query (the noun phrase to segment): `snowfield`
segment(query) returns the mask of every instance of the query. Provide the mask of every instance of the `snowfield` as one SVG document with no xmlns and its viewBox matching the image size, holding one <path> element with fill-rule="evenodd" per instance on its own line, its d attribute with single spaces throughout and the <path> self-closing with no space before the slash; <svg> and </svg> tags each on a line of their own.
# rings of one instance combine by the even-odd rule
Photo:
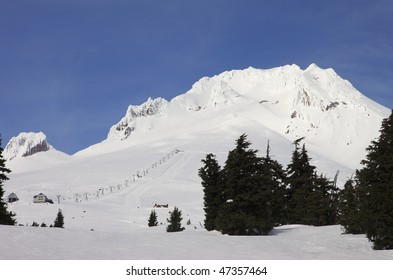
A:
<svg viewBox="0 0 393 280">
<path fill-rule="evenodd" d="M 365 148 L 378 134 L 381 120 L 389 115 L 389 110 L 369 100 L 331 70 L 324 70 L 312 65 L 304 71 L 294 65 L 267 70 L 250 69 L 226 72 L 215 77 L 202 79 L 194 85 L 190 91 L 167 102 L 161 99 L 137 106 L 130 106 L 125 117 L 110 129 L 108 139 L 71 156 L 53 149 L 30 156 L 14 158 L 6 164 L 13 170 L 5 184 L 5 196 L 14 191 L 20 200 L 9 205 L 9 210 L 15 212 L 19 227 L 0 226 L 0 238 L 2 242 L 1 259 L 243 259 L 393 259 L 393 251 L 374 251 L 364 235 L 343 235 L 340 226 L 314 227 L 299 225 L 288 225 L 275 228 L 269 236 L 228 236 L 204 230 L 203 193 L 198 172 L 207 153 L 216 154 L 220 165 L 224 165 L 228 151 L 234 148 L 235 140 L 245 132 L 254 149 L 258 149 L 261 156 L 265 154 L 266 144 L 270 141 L 271 155 L 286 167 L 290 160 L 293 149 L 292 141 L 306 135 L 305 142 L 313 163 L 319 171 L 332 179 L 339 169 L 338 185 L 342 186 L 358 167 L 365 154 Z M 166 220 L 175 206 L 182 210 L 184 233 L 166 233 Z M 65 229 L 31 227 L 32 222 L 52 224 L 60 208 L 65 218 Z M 33 196 L 43 192 L 55 204 L 33 204 Z M 159 226 L 154 228 L 146 226 L 151 209 L 157 210 Z M 155 204 L 168 204 L 168 208 L 153 208 Z M 19 151 L 8 151 L 13 156 Z"/>
<path fill-rule="evenodd" d="M 342 235 L 340 226 L 314 227 L 299 225 L 289 225 L 280 227 L 274 229 L 271 236 L 259 236 L 251 237 L 222 235 L 216 232 L 209 232 L 199 229 L 195 230 L 188 227 L 184 232 L 176 233 L 166 233 L 163 226 L 149 230 L 139 229 L 126 232 L 110 232 L 67 229 L 1 226 L 2 250 L 2 258 L 16 260 L 23 259 L 52 260 L 50 259 L 91 260 L 109 259 L 114 260 L 175 260 L 179 259 L 190 260 L 206 260 L 210 259 L 229 260 L 245 259 L 256 260 L 338 260 L 356 259 L 360 260 L 393 259 L 393 251 L 373 251 L 364 235 Z"/>
</svg>

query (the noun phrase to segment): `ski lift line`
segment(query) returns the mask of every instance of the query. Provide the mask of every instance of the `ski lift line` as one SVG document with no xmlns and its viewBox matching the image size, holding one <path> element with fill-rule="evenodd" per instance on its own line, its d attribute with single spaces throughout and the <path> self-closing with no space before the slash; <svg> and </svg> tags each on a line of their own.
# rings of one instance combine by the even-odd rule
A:
<svg viewBox="0 0 393 280">
<path fill-rule="evenodd" d="M 88 193 L 84 193 L 84 195 L 78 194 L 74 194 L 75 202 L 78 203 L 82 202 L 89 201 L 89 195 L 93 198 L 100 198 L 105 195 L 105 194 L 104 190 L 109 191 L 110 189 L 110 193 L 114 193 L 114 189 L 115 191 L 116 189 L 114 186 L 108 186 L 110 187 L 106 187 L 100 188 L 92 194 Z M 157 168 L 158 166 L 163 164 L 167 162 L 170 158 L 174 156 L 180 152 L 185 152 L 180 150 L 176 149 L 168 153 L 158 161 L 157 161 L 152 164 L 151 165 L 151 169 Z M 125 186 L 128 187 L 130 183 L 139 181 L 137 179 L 145 177 L 149 172 L 150 168 L 147 168 L 142 171 L 137 171 L 136 174 L 132 174 L 132 178 L 129 178 L 125 180 Z M 117 189 L 117 190 L 121 191 L 123 185 L 121 184 L 117 184 Z M 66 199 L 70 200 L 73 198 L 69 197 L 66 197 L 62 199 Z M 60 201 L 59 197 L 57 201 Z M 63 197 L 62 195 L 59 196 Z"/>
</svg>

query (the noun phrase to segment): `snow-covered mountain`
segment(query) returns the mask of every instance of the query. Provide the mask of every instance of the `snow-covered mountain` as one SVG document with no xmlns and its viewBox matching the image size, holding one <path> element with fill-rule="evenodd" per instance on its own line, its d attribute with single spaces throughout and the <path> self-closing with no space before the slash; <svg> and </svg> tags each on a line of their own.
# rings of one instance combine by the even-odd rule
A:
<svg viewBox="0 0 393 280">
<path fill-rule="evenodd" d="M 17 136 L 10 139 L 4 150 L 3 155 L 7 162 L 7 166 L 13 170 L 13 172 L 23 172 L 43 169 L 65 161 L 69 159 L 68 155 L 55 149 L 48 141 L 46 135 L 42 132 L 34 133 L 36 132 L 22 132 Z"/>
<path fill-rule="evenodd" d="M 184 134 L 186 130 L 192 133 L 203 130 L 215 131 L 224 127 L 252 127 L 277 134 L 291 142 L 300 137 L 304 137 L 311 150 L 323 156 L 352 168 L 357 168 L 365 153 L 365 148 L 377 134 L 381 120 L 389 114 L 389 110 L 364 96 L 347 81 L 338 76 L 333 69 L 322 69 L 312 63 L 307 69 L 303 70 L 296 65 L 291 65 L 265 70 L 251 68 L 225 72 L 213 77 L 205 77 L 196 82 L 189 91 L 174 98 L 169 102 L 161 98 L 151 99 L 139 106 L 129 106 L 125 117 L 110 129 L 107 140 L 100 144 L 80 153 L 85 154 L 92 150 L 105 150 L 108 142 L 116 140 L 137 141 L 153 134 L 154 129 L 161 138 L 172 133 Z M 124 148 L 124 143 L 117 146 Z M 178 128 L 183 128 L 179 133 Z"/>
<path fill-rule="evenodd" d="M 3 155 L 6 160 L 10 161 L 18 157 L 27 157 L 35 154 L 41 152 L 45 152 L 53 148 L 48 142 L 45 134 L 41 132 L 36 133 L 32 132 L 22 132 L 17 136 L 10 139 L 4 150 L 4 154 Z"/>
<path fill-rule="evenodd" d="M 6 162 L 13 171 L 5 183 L 5 196 L 14 191 L 20 200 L 8 206 L 16 215 L 18 223 L 25 224 L 33 222 L 51 224 L 59 208 L 64 212 L 66 229 L 61 232 L 37 228 L 34 234 L 28 227 L 3 231 L 10 233 L 0 236 L 12 249 L 22 243 L 33 248 L 38 243 L 43 250 L 7 250 L 0 253 L 0 258 L 87 258 L 123 258 L 127 259 L 178 258 L 198 259 L 202 257 L 201 244 L 215 249 L 210 253 L 203 249 L 203 258 L 264 258 L 293 259 L 300 258 L 372 258 L 392 258 L 392 252 L 374 252 L 364 236 L 342 236 L 339 226 L 320 228 L 293 226 L 274 229 L 277 236 L 258 239 L 246 237 L 239 239 L 205 231 L 202 226 L 204 219 L 202 186 L 197 172 L 206 153 L 215 153 L 222 166 L 229 150 L 233 149 L 235 140 L 245 132 L 252 143 L 252 148 L 264 151 L 268 140 L 270 140 L 271 155 L 285 166 L 290 161 L 294 140 L 303 136 L 313 164 L 331 179 L 339 169 L 338 185 L 342 186 L 366 154 L 365 149 L 378 134 L 382 119 L 390 115 L 390 110 L 370 100 L 330 69 L 322 69 L 312 63 L 305 71 L 294 65 L 264 70 L 251 68 L 225 72 L 213 77 L 205 77 L 196 82 L 189 91 L 170 100 L 148 98 L 147 102 L 138 106 L 129 106 L 125 116 L 109 130 L 107 139 L 72 156 L 68 156 L 53 149 L 27 157 L 18 156 Z M 168 214 L 176 206 L 182 211 L 186 228 L 185 232 L 169 236 L 164 232 Z M 169 204 L 168 208 L 156 208 L 160 225 L 153 229 L 147 227 L 147 219 L 155 204 Z M 32 204 L 33 196 L 42 192 L 56 204 Z M 14 141 L 11 155 L 23 155 L 26 151 Z M 68 243 L 66 247 L 57 242 L 59 234 Z M 98 242 L 100 243 L 95 251 L 90 249 Z"/>
</svg>

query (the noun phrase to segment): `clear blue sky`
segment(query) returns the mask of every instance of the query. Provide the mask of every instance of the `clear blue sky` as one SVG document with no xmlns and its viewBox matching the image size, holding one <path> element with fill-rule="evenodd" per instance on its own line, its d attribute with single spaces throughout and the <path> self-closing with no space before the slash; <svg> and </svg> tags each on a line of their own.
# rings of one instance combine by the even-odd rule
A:
<svg viewBox="0 0 393 280">
<path fill-rule="evenodd" d="M 334 68 L 339 75 L 348 80 L 365 95 L 388 107 L 393 108 L 393 0 L 309 0 L 236 0 L 189 0 L 164 1 L 138 0 L 0 0 L 0 129 L 4 147 L 10 138 L 24 131 L 43 131 L 48 137 L 49 142 L 58 149 L 71 154 L 105 139 L 110 127 L 122 118 L 129 104 L 142 104 L 148 97 L 164 97 L 168 100 L 189 90 L 192 84 L 204 76 L 211 76 L 227 70 L 246 68 L 250 66 L 257 68 L 269 68 L 294 63 L 304 68 L 313 62 L 324 68 Z"/>
</svg>

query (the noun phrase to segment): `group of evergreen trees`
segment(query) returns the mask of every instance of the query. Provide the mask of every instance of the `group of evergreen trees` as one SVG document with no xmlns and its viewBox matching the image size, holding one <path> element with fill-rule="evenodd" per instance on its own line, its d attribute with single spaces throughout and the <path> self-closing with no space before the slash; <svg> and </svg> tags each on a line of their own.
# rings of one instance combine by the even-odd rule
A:
<svg viewBox="0 0 393 280">
<path fill-rule="evenodd" d="M 366 159 L 362 161 L 363 168 L 356 171 L 355 176 L 346 182 L 342 190 L 337 189 L 335 181 L 330 180 L 323 175 L 317 174 L 314 166 L 310 164 L 310 160 L 305 145 L 299 146 L 300 139 L 294 142 L 295 148 L 290 162 L 285 171 L 281 164 L 271 158 L 269 143 L 264 157 L 257 157 L 257 150 L 249 149 L 250 145 L 245 134 L 241 135 L 237 141 L 235 149 L 229 152 L 224 167 L 220 167 L 214 154 L 208 154 L 202 161 L 204 165 L 199 171 L 204 193 L 204 204 L 205 218 L 204 225 L 207 230 L 218 230 L 225 234 L 236 235 L 267 235 L 274 225 L 287 224 L 302 224 L 320 226 L 340 223 L 344 229 L 345 233 L 355 234 L 364 233 L 374 245 L 374 249 L 393 249 L 393 110 L 391 115 L 383 120 L 380 131 L 380 136 L 366 149 L 368 153 Z"/>
<path fill-rule="evenodd" d="M 358 234 L 359 233 L 365 233 L 370 241 L 373 242 L 374 249 L 393 249 L 393 110 L 391 114 L 388 118 L 383 120 L 380 131 L 380 135 L 376 140 L 372 141 L 370 145 L 367 149 L 368 153 L 365 160 L 362 161 L 363 168 L 356 171 L 355 176 L 346 182 L 340 196 L 340 222 L 346 233 Z"/>
<path fill-rule="evenodd" d="M 199 171 L 204 191 L 205 229 L 210 230 L 217 230 L 229 235 L 267 235 L 275 225 L 291 223 L 298 223 L 310 225 L 330 225 L 336 223 L 337 203 L 338 190 L 333 182 L 315 172 L 315 166 L 310 165 L 310 159 L 304 145 L 299 149 L 299 141 L 295 141 L 295 149 L 293 153 L 291 162 L 285 171 L 282 165 L 271 157 L 269 142 L 265 157 L 259 157 L 256 150 L 250 148 L 251 143 L 247 141 L 247 137 L 244 133 L 237 141 L 235 149 L 229 152 L 224 168 L 220 167 L 213 154 L 208 154 L 203 161 L 204 165 Z"/>
<path fill-rule="evenodd" d="M 185 229 L 181 224 L 182 219 L 182 214 L 180 210 L 176 207 L 174 207 L 174 210 L 170 212 L 170 217 L 167 219 L 168 225 L 166 229 L 167 232 L 177 232 L 182 231 Z M 148 225 L 149 227 L 158 226 L 158 217 L 155 211 L 156 210 L 152 210 L 148 220 Z"/>
<path fill-rule="evenodd" d="M 51 227 L 64 228 L 64 216 L 61 210 L 62 209 L 59 209 L 53 225 L 52 224 L 48 227 Z M 33 227 L 38 227 L 39 225 L 38 223 L 34 221 L 32 224 Z M 43 223 L 39 226 L 42 227 L 46 227 L 48 226 L 44 223 Z"/>
</svg>

